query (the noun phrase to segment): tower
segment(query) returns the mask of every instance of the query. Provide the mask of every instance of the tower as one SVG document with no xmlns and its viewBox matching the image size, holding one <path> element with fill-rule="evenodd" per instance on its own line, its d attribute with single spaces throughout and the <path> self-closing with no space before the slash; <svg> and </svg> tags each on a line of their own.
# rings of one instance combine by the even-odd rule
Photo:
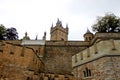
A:
<svg viewBox="0 0 120 80">
<path fill-rule="evenodd" d="M 50 40 L 56 40 L 67 41 L 68 39 L 68 24 L 66 24 L 66 28 L 65 29 L 62 25 L 62 23 L 63 22 L 59 21 L 59 19 L 58 19 L 55 27 L 54 28 L 52 23 L 50 34 L 51 34 L 51 36 Z"/>
<path fill-rule="evenodd" d="M 92 40 L 94 36 L 93 33 L 90 32 L 88 28 L 87 31 L 84 35 L 84 40 L 87 41 L 91 41 Z"/>
</svg>

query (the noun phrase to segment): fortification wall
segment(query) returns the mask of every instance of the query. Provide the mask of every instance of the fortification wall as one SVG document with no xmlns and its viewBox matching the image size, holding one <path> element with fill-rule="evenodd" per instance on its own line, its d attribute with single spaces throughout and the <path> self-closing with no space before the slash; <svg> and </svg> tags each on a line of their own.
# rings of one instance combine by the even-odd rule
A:
<svg viewBox="0 0 120 80">
<path fill-rule="evenodd" d="M 120 44 L 120 40 L 117 40 L 117 38 L 115 39 L 99 40 L 98 42 L 94 43 L 95 44 L 86 49 L 73 56 L 72 57 L 72 65 L 74 70 L 73 70 L 76 80 L 78 79 L 79 80 L 83 80 L 81 79 L 88 80 L 93 79 L 97 80 L 100 79 L 104 80 L 108 79 L 109 80 L 109 79 L 118 80 L 120 79 L 120 68 L 119 70 L 120 64 L 120 50 L 119 48 Z"/>
<path fill-rule="evenodd" d="M 77 47 L 81 46 L 80 47 L 84 46 L 82 47 L 87 46 L 91 45 L 90 44 L 89 42 L 81 41 L 46 41 L 46 45 L 49 46 L 67 46 L 65 47 L 69 46 L 67 47 L 79 46 Z"/>
<path fill-rule="evenodd" d="M 73 55 L 77 53 L 86 48 L 89 44 L 88 42 L 83 42 L 83 43 L 79 41 L 66 41 L 68 42 L 60 41 L 47 41 L 45 47 L 45 51 L 44 55 L 43 60 L 45 64 L 45 72 L 57 74 L 70 74 L 71 76 L 72 66 L 72 62 L 71 64 L 72 60 L 72 55 Z"/>
<path fill-rule="evenodd" d="M 0 43 L 1 44 L 0 47 L 2 47 L 0 53 L 0 79 L 16 80 L 27 80 L 27 78 L 35 78 L 32 80 L 36 80 L 40 77 L 38 77 L 38 72 L 44 70 L 44 66 L 43 64 L 34 52 L 33 49 L 25 47 L 18 45 L 20 46 L 6 42 L 5 43 L 4 41 Z"/>
</svg>

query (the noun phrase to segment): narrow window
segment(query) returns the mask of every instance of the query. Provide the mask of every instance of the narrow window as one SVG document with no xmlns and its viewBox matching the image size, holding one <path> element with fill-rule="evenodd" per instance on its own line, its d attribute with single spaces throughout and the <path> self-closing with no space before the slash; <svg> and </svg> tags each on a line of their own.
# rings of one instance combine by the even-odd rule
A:
<svg viewBox="0 0 120 80">
<path fill-rule="evenodd" d="M 13 55 L 16 47 L 17 46 L 13 45 L 11 47 L 10 54 Z"/>
<path fill-rule="evenodd" d="M 86 73 L 87 72 L 83 71 L 84 77 L 88 77 L 86 75 Z"/>
<path fill-rule="evenodd" d="M 91 70 L 87 68 L 85 68 L 84 72 L 83 70 L 84 77 L 90 77 L 91 75 Z"/>
<path fill-rule="evenodd" d="M 0 52 L 3 52 L 3 47 L 4 46 L 0 45 L 1 47 L 0 48 Z"/>
<path fill-rule="evenodd" d="M 81 60 L 83 60 L 83 53 L 81 53 Z"/>
<path fill-rule="evenodd" d="M 25 46 L 22 47 L 21 56 L 24 57 L 25 47 Z"/>
<path fill-rule="evenodd" d="M 88 41 L 87 37 L 86 36 L 86 41 Z"/>
<path fill-rule="evenodd" d="M 94 47 L 95 54 L 99 53 L 98 52 L 97 48 L 97 44 L 95 42 Z"/>
<path fill-rule="evenodd" d="M 88 73 L 89 75 L 87 76 L 91 76 L 91 70 L 89 68 Z"/>
<path fill-rule="evenodd" d="M 90 51 L 88 46 L 87 51 L 87 57 L 90 57 Z"/>
<path fill-rule="evenodd" d="M 88 68 L 86 68 L 86 74 L 87 76 L 86 77 L 90 76 L 89 75 Z"/>
<path fill-rule="evenodd" d="M 61 38 L 62 41 L 65 41 L 63 40 L 65 39 Z"/>
<path fill-rule="evenodd" d="M 89 37 L 89 41 L 93 38 Z"/>
</svg>

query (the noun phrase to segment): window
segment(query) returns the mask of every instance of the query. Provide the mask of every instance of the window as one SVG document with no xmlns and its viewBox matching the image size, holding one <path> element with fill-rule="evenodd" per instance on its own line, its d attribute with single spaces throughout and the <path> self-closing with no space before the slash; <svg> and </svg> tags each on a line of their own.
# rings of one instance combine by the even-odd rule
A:
<svg viewBox="0 0 120 80">
<path fill-rule="evenodd" d="M 81 53 L 81 60 L 83 60 L 83 53 Z"/>
<path fill-rule="evenodd" d="M 87 68 L 85 68 L 84 72 L 83 70 L 84 77 L 90 77 L 91 75 L 91 70 Z"/>
<path fill-rule="evenodd" d="M 62 41 L 65 41 L 63 40 L 65 39 L 61 38 Z"/>
<path fill-rule="evenodd" d="M 4 46 L 0 45 L 0 52 L 3 52 L 3 47 Z"/>
<path fill-rule="evenodd" d="M 87 51 L 87 57 L 90 57 L 90 51 L 88 46 Z"/>
<path fill-rule="evenodd" d="M 98 52 L 97 48 L 97 44 L 95 42 L 94 47 L 95 54 L 99 53 Z"/>
<path fill-rule="evenodd" d="M 89 40 L 92 40 L 91 36 L 90 38 L 89 36 Z"/>
<path fill-rule="evenodd" d="M 14 45 L 11 46 L 10 54 L 13 55 L 15 51 L 16 46 Z"/>
<path fill-rule="evenodd" d="M 25 46 L 22 47 L 21 56 L 24 57 L 25 47 Z"/>
</svg>

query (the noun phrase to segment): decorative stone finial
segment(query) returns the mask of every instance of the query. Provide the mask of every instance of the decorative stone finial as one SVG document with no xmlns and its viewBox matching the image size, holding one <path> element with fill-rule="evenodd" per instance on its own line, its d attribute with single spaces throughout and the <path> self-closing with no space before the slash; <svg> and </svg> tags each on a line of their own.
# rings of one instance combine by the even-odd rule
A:
<svg viewBox="0 0 120 80">
<path fill-rule="evenodd" d="M 66 24 L 66 28 L 68 28 L 68 24 Z"/>
<path fill-rule="evenodd" d="M 27 32 L 25 32 L 25 36 L 27 36 Z"/>
<path fill-rule="evenodd" d="M 23 40 L 30 40 L 29 36 L 28 35 L 26 31 L 25 33 L 25 37 L 24 35 Z"/>
<path fill-rule="evenodd" d="M 46 40 L 46 32 L 44 32 L 43 40 Z"/>
<path fill-rule="evenodd" d="M 62 23 L 59 19 L 58 17 L 57 22 L 56 24 L 62 26 Z"/>
<path fill-rule="evenodd" d="M 57 23 L 59 23 L 60 22 L 58 17 L 57 19 Z"/>
<path fill-rule="evenodd" d="M 52 22 L 51 28 L 53 28 L 53 24 Z"/>
<path fill-rule="evenodd" d="M 37 34 L 35 40 L 38 40 L 38 36 Z"/>
</svg>

